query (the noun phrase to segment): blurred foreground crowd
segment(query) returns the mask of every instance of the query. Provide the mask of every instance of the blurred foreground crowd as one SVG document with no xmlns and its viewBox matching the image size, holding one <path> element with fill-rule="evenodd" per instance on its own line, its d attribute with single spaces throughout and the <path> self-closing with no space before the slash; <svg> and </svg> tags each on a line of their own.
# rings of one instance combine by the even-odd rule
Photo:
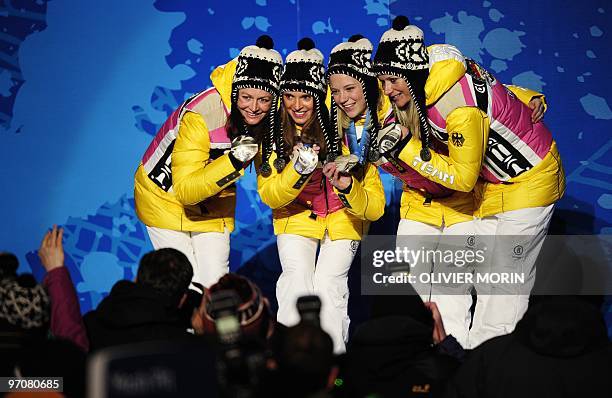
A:
<svg viewBox="0 0 612 398">
<path fill-rule="evenodd" d="M 320 327 L 321 302 L 317 296 L 303 296 L 297 301 L 300 323 L 288 328 L 276 322 L 269 302 L 256 284 L 244 277 L 230 272 L 202 294 L 189 289 L 194 270 L 185 255 L 174 249 L 161 249 L 148 253 L 141 259 L 135 281 L 119 280 L 95 310 L 81 316 L 77 295 L 64 261 L 62 230 L 55 227 L 45 235 L 38 253 L 47 272 L 41 285 L 30 275 L 17 275 L 18 259 L 10 253 L 0 253 L 0 377 L 63 377 L 63 392 L 46 392 L 49 397 L 163 397 L 167 396 L 212 397 L 540 397 L 608 396 L 612 390 L 612 350 L 600 309 L 602 297 L 570 296 L 533 297 L 524 316 L 512 333 L 491 339 L 473 350 L 464 350 L 451 335 L 447 335 L 436 303 L 423 303 L 419 295 L 370 297 L 369 319 L 358 326 L 350 338 L 346 354 L 334 355 L 332 338 Z M 5 396 L 30 396 L 26 393 L 10 393 Z"/>
</svg>

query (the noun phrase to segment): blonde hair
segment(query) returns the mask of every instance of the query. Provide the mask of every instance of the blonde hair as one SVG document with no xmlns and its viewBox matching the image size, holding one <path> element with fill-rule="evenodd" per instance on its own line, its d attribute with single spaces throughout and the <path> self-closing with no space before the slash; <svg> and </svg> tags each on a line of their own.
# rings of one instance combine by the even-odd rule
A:
<svg viewBox="0 0 612 398">
<path fill-rule="evenodd" d="M 406 108 L 404 109 L 400 109 L 393 103 L 393 110 L 395 114 L 397 122 L 408 129 L 411 133 L 420 139 L 421 137 L 421 132 L 419 118 L 414 101 L 415 100 L 411 98 Z"/>
<path fill-rule="evenodd" d="M 338 136 L 343 137 L 345 129 L 348 129 L 351 120 L 341 108 L 336 104 L 338 131 Z M 379 86 L 379 94 L 377 103 L 377 107 L 376 111 L 378 115 L 384 106 L 384 94 Z M 366 101 L 366 110 L 368 109 L 368 105 Z M 363 91 L 364 99 L 365 97 L 365 91 Z M 383 121 L 379 120 L 379 124 Z"/>
</svg>

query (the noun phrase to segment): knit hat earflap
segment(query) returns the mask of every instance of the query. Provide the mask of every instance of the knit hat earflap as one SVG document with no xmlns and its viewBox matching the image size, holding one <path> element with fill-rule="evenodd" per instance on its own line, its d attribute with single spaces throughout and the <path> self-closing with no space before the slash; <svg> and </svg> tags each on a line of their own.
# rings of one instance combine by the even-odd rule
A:
<svg viewBox="0 0 612 398">
<path fill-rule="evenodd" d="M 274 42 L 268 35 L 262 35 L 257 40 L 255 45 L 251 45 L 246 47 L 241 50 L 238 56 L 236 71 L 233 80 L 231 97 L 232 107 L 236 107 L 239 89 L 252 88 L 257 88 L 268 92 L 272 94 L 272 102 L 270 110 L 266 118 L 269 124 L 262 139 L 263 142 L 272 142 L 276 119 L 280 78 L 282 69 L 282 57 L 274 48 Z M 265 152 L 266 145 L 262 145 L 264 149 L 263 160 L 260 170 L 263 174 L 269 174 L 271 171 L 268 161 L 271 154 Z M 248 135 L 247 128 L 244 123 L 240 123 L 241 130 L 241 134 Z"/>
<path fill-rule="evenodd" d="M 348 41 L 339 44 L 334 47 L 331 52 L 326 76 L 329 84 L 331 76 L 335 74 L 341 74 L 349 76 L 359 81 L 361 84 L 370 116 L 369 136 L 368 160 L 372 162 L 376 161 L 380 156 L 376 137 L 379 129 L 379 125 L 377 109 L 380 92 L 379 91 L 377 78 L 372 68 L 371 58 L 373 47 L 370 41 L 359 33 L 350 37 Z M 334 131 L 337 132 L 339 128 L 338 123 L 338 109 L 332 95 L 331 104 L 331 115 Z"/>
<path fill-rule="evenodd" d="M 391 29 L 385 32 L 381 38 L 374 60 L 374 70 L 377 75 L 390 75 L 402 77 L 406 80 L 410 94 L 413 99 L 419 119 L 421 130 L 422 149 L 420 154 L 423 161 L 431 160 L 430 145 L 430 127 L 426 119 L 425 94 L 425 85 L 429 72 L 429 57 L 424 41 L 423 31 L 415 25 L 411 25 L 407 17 L 399 16 L 394 19 Z"/>
</svg>

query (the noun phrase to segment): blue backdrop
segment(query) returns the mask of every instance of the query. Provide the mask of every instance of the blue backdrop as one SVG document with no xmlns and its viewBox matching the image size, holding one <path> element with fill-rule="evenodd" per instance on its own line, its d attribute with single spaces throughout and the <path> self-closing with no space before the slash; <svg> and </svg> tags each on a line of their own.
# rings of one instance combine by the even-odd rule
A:
<svg viewBox="0 0 612 398">
<path fill-rule="evenodd" d="M 30 271 L 40 277 L 43 273 L 35 252 L 46 228 L 55 223 L 64 225 L 68 267 L 75 282 L 84 312 L 97 304 L 117 279 L 133 277 L 139 257 L 151 248 L 144 229 L 134 214 L 133 174 L 146 147 L 165 117 L 186 97 L 210 85 L 209 74 L 214 66 L 224 63 L 265 32 L 274 38 L 277 49 L 284 55 L 293 50 L 298 39 L 310 35 L 324 53 L 354 33 L 364 33 L 375 45 L 394 15 L 405 14 L 425 31 L 427 43 L 446 42 L 458 46 L 464 53 L 482 63 L 502 80 L 545 92 L 549 106 L 545 119 L 558 141 L 568 179 L 567 195 L 559 204 L 552 230 L 569 233 L 604 234 L 612 233 L 612 146 L 610 96 L 611 83 L 609 38 L 612 8 L 606 0 L 563 1 L 543 0 L 488 1 L 328 0 L 179 0 L 87 0 L 4 0 L 0 6 L 0 134 L 3 190 L 0 211 L 0 249 L 15 252 L 20 258 L 22 271 Z M 269 210 L 257 198 L 253 174 L 240 180 L 236 230 L 232 237 L 231 267 L 254 277 L 273 297 L 273 284 L 279 269 Z M 394 233 L 398 194 L 395 181 L 384 175 L 390 206 L 384 221 L 375 226 L 376 231 Z"/>
</svg>

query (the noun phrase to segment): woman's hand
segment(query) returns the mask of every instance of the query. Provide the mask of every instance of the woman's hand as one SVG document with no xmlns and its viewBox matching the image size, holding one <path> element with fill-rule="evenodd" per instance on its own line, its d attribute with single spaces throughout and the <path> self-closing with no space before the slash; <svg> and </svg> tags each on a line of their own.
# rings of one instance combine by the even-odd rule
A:
<svg viewBox="0 0 612 398">
<path fill-rule="evenodd" d="M 378 143 L 380 150 L 380 152 L 384 154 L 389 152 L 396 148 L 400 141 L 404 138 L 410 134 L 409 130 L 405 127 L 397 123 L 393 123 L 383 127 L 378 133 Z"/>
<path fill-rule="evenodd" d="M 352 176 L 340 172 L 334 162 L 329 162 L 324 166 L 322 171 L 325 176 L 333 186 L 340 190 L 346 190 L 352 183 Z"/>
<path fill-rule="evenodd" d="M 425 302 L 424 304 L 431 312 L 434 323 L 433 334 L 433 340 L 434 344 L 438 344 L 444 340 L 447 336 L 444 326 L 442 318 L 436 303 L 434 302 Z"/>
<path fill-rule="evenodd" d="M 296 156 L 297 152 L 301 149 L 304 148 L 304 144 L 302 142 L 298 142 L 298 143 L 294 145 L 293 150 L 292 149 L 293 156 Z M 316 154 L 318 155 L 320 151 L 321 147 L 317 144 L 313 144 L 311 147 Z"/>
<path fill-rule="evenodd" d="M 544 115 L 545 109 L 544 103 L 540 97 L 535 97 L 530 101 L 528 105 L 530 109 L 532 109 L 531 119 L 532 123 L 536 123 L 542 120 Z"/>
<path fill-rule="evenodd" d="M 48 272 L 56 268 L 64 266 L 64 258 L 65 258 L 62 241 L 63 237 L 63 229 L 54 225 L 52 230 L 46 233 L 38 251 L 38 255 L 44 268 Z"/>
<path fill-rule="evenodd" d="M 318 145 L 313 145 L 313 147 L 306 147 L 301 143 L 297 143 L 293 148 L 293 155 L 292 159 L 294 163 L 294 168 L 299 174 L 303 175 L 307 175 L 312 173 L 316 168 L 319 162 L 318 157 L 318 152 L 320 149 Z"/>
</svg>

